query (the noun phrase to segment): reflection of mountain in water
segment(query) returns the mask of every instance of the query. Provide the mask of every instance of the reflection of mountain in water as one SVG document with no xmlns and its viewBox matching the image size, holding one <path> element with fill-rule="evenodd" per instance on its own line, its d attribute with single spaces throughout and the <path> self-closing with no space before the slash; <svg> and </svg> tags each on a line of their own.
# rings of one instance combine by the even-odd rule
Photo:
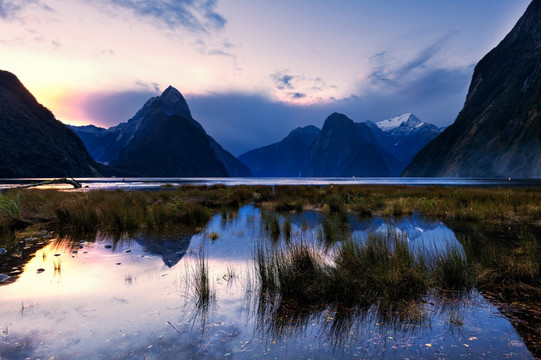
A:
<svg viewBox="0 0 541 360">
<path fill-rule="evenodd" d="M 414 249 L 422 249 L 423 252 L 433 253 L 437 251 L 445 251 L 449 245 L 462 249 L 462 245 L 458 241 L 453 231 L 440 221 L 434 221 L 422 218 L 417 214 L 396 219 L 388 219 L 381 217 L 376 217 L 361 219 L 353 215 L 349 214 L 347 218 L 349 230 L 354 237 L 361 240 L 366 239 L 369 234 L 385 234 L 390 231 L 394 231 L 398 234 L 406 236 L 410 245 Z M 291 223 L 299 228 L 305 227 L 312 228 L 318 228 L 325 219 L 325 214 L 311 211 L 304 211 L 306 212 L 290 215 Z"/>
<path fill-rule="evenodd" d="M 165 265 L 170 268 L 177 264 L 186 253 L 189 247 L 192 237 L 196 232 L 175 237 L 171 236 L 150 234 L 139 234 L 132 239 L 141 245 L 149 252 L 155 255 L 160 255 L 162 258 Z"/>
</svg>

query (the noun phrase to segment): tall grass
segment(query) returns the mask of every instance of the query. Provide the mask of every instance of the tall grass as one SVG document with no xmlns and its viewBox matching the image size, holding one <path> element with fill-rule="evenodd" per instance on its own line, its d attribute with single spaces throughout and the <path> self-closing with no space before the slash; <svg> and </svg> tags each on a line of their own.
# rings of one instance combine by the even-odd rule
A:
<svg viewBox="0 0 541 360">
<path fill-rule="evenodd" d="M 283 301 L 306 304 L 340 304 L 348 306 L 369 306 L 374 304 L 389 305 L 417 300 L 426 295 L 428 290 L 433 286 L 460 292 L 470 290 L 474 283 L 472 268 L 461 252 L 451 247 L 438 255 L 435 261 L 428 263 L 423 256 L 416 256 L 409 246 L 406 237 L 391 230 L 384 235 L 370 235 L 364 242 L 351 238 L 342 241 L 327 253 L 316 245 L 296 244 L 266 245 L 259 243 L 255 252 L 255 268 L 261 292 L 274 297 L 278 296 Z"/>
<path fill-rule="evenodd" d="M 20 219 L 21 215 L 20 202 L 20 194 L 16 195 L 14 199 L 10 192 L 10 194 L 4 195 L 0 193 L 0 213 L 11 217 L 16 219 Z"/>
<path fill-rule="evenodd" d="M 475 283 L 475 268 L 469 263 L 465 253 L 459 248 L 453 245 L 447 245 L 445 251 L 438 251 L 433 257 L 432 277 L 435 285 L 441 290 L 448 290 L 459 291 L 470 290 Z"/>
<path fill-rule="evenodd" d="M 214 290 L 210 283 L 208 261 L 203 248 L 201 248 L 198 253 L 194 267 L 192 271 L 193 281 L 192 283 L 194 296 L 197 308 L 207 311 L 211 302 L 211 301 L 215 299 L 216 295 Z"/>
</svg>

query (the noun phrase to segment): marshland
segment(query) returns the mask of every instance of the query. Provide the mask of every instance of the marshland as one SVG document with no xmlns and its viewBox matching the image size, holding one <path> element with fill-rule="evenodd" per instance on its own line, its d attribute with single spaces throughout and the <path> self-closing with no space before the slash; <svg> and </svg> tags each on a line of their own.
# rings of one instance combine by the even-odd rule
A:
<svg viewBox="0 0 541 360">
<path fill-rule="evenodd" d="M 456 358 L 461 356 L 533 358 L 540 355 L 541 309 L 541 188 L 491 188 L 335 185 L 317 186 L 214 186 L 165 186 L 155 191 L 94 190 L 90 191 L 64 191 L 41 189 L 12 189 L 0 195 L 0 323 L 3 329 L 0 350 L 1 358 L 85 358 L 91 353 L 102 358 L 378 358 Z"/>
</svg>

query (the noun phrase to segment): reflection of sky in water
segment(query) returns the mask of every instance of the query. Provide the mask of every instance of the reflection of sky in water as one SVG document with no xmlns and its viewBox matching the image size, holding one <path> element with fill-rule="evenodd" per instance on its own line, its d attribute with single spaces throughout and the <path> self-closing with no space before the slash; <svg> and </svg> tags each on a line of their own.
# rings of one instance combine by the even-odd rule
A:
<svg viewBox="0 0 541 360">
<path fill-rule="evenodd" d="M 49 357 L 77 359 L 98 358 L 168 359 L 189 358 L 363 358 L 379 357 L 440 358 L 476 357 L 497 358 L 509 356 L 531 358 L 522 341 L 511 325 L 496 309 L 475 293 L 469 299 L 453 300 L 444 306 L 438 299 L 430 299 L 425 305 L 429 320 L 412 326 L 406 331 L 386 327 L 373 318 L 359 319 L 348 331 L 349 336 L 342 346 L 336 347 L 328 330 L 334 315 L 327 311 L 310 315 L 301 331 L 290 329 L 282 339 L 273 342 L 272 334 L 258 331 L 258 326 L 265 328 L 269 324 L 256 322 L 255 309 L 256 303 L 247 300 L 254 242 L 266 239 L 261 224 L 260 211 L 249 206 L 240 209 L 237 215 L 225 222 L 220 215 L 214 216 L 204 231 L 192 237 L 189 248 L 172 246 L 172 240 L 183 236 L 143 239 L 139 236 L 116 243 L 113 248 L 105 248 L 113 241 L 105 236 L 93 242 L 80 243 L 56 242 L 44 248 L 27 264 L 21 277 L 14 283 L 0 287 L 0 324 L 3 336 L 0 340 L 0 358 L 16 359 Z M 193 273 L 198 249 L 203 243 L 209 260 L 210 276 L 217 298 L 207 315 L 196 312 L 189 273 Z M 395 221 L 396 230 L 407 234 L 411 244 L 430 244 L 443 238 L 456 243 L 453 233 L 441 223 L 424 221 L 416 216 Z M 304 216 L 291 216 L 293 240 L 316 238 L 323 215 L 307 212 Z M 350 219 L 350 230 L 361 239 L 369 232 L 387 231 L 388 226 L 383 219 L 358 220 Z M 207 236 L 213 232 L 220 235 L 214 242 Z M 232 271 L 234 279 L 225 276 Z M 171 264 L 171 253 L 176 254 Z"/>
</svg>

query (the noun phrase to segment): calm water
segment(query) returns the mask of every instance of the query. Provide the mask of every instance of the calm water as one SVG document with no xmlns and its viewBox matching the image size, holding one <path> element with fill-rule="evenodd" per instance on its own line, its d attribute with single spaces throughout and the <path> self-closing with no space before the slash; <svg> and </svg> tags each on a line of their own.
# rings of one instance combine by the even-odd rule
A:
<svg viewBox="0 0 541 360">
<path fill-rule="evenodd" d="M 87 189 L 156 189 L 165 185 L 210 185 L 223 184 L 228 186 L 243 185 L 328 185 L 332 184 L 353 185 L 400 185 L 419 186 L 423 185 L 438 186 L 501 187 L 507 186 L 518 187 L 541 187 L 541 179 L 504 179 L 482 178 L 416 178 L 390 177 L 368 178 L 244 178 L 116 178 L 76 178 Z M 27 184 L 50 179 L 0 179 L 0 189 Z M 55 185 L 49 187 L 70 189 L 71 185 Z"/>
<path fill-rule="evenodd" d="M 0 359 L 127 359 L 176 359 L 183 358 L 248 359 L 303 359 L 416 358 L 437 359 L 446 358 L 533 359 L 512 325 L 476 291 L 461 298 L 447 299 L 429 295 L 414 312 L 416 316 L 403 319 L 386 319 L 373 308 L 361 313 L 328 309 L 279 316 L 266 308 L 256 294 L 252 259 L 257 241 L 272 242 L 262 223 L 261 210 L 246 205 L 235 214 L 215 215 L 204 229 L 172 234 L 135 234 L 118 238 L 98 234 L 91 237 L 55 238 L 36 252 L 20 273 L 15 270 L 0 286 L 0 326 L 3 335 L 0 339 Z M 413 216 L 389 222 L 380 218 L 361 220 L 350 216 L 348 231 L 360 242 L 370 233 L 393 231 L 406 234 L 411 248 L 427 254 L 448 244 L 460 245 L 453 232 L 441 222 L 432 222 Z M 206 309 L 197 306 L 191 280 L 198 252 L 203 248 L 208 259 L 210 279 L 217 296 Z M 292 242 L 320 242 L 325 217 L 320 213 L 306 212 L 298 215 L 291 214 Z M 218 240 L 210 240 L 211 233 L 219 234 Z M 287 241 L 282 237 L 274 242 Z"/>
</svg>

